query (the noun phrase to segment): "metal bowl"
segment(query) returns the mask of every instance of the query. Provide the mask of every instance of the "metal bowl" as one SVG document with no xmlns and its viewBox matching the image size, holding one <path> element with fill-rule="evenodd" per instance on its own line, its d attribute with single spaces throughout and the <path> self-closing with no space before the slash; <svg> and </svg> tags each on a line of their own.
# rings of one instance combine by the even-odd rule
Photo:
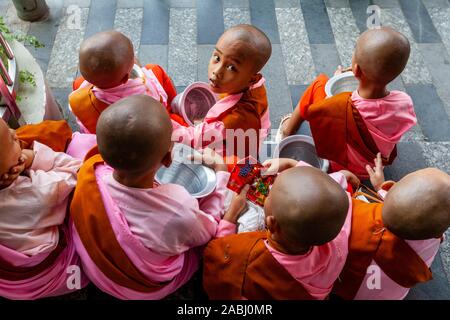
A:
<svg viewBox="0 0 450 320">
<path fill-rule="evenodd" d="M 157 172 L 155 179 L 160 184 L 167 184 L 171 183 L 183 186 L 193 197 L 198 198 L 206 197 L 214 191 L 216 186 L 216 175 L 213 170 L 200 164 L 197 164 L 187 160 L 187 156 L 196 151 L 186 146 L 177 143 L 173 152 L 173 163 L 169 168 L 162 166 Z"/>
<path fill-rule="evenodd" d="M 358 87 L 359 83 L 352 71 L 346 72 L 333 77 L 328 80 L 325 86 L 325 90 L 327 97 L 329 97 L 345 92 L 351 92 L 355 91 Z"/>
<path fill-rule="evenodd" d="M 290 136 L 282 140 L 277 146 L 274 152 L 274 158 L 289 158 L 294 159 L 298 161 L 303 161 L 315 167 L 320 169 L 325 172 L 328 172 L 329 166 L 329 161 L 325 159 L 320 158 L 317 156 L 315 146 L 312 137 L 303 135 L 293 135 L 295 136 Z"/>
<path fill-rule="evenodd" d="M 134 64 L 130 74 L 130 79 L 142 78 L 144 75 L 143 71 L 142 71 L 140 66 L 136 64 Z"/>
<path fill-rule="evenodd" d="M 182 116 L 189 125 L 193 126 L 204 119 L 210 109 L 217 101 L 217 97 L 207 84 L 202 82 L 195 82 L 187 87 L 184 91 L 176 96 L 173 100 L 171 104 L 172 111 Z"/>
</svg>

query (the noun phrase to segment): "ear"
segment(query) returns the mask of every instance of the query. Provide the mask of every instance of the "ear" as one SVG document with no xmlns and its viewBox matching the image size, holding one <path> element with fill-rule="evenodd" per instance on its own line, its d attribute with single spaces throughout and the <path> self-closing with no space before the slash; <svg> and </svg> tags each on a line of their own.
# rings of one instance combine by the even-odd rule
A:
<svg viewBox="0 0 450 320">
<path fill-rule="evenodd" d="M 172 163 L 172 155 L 171 150 L 169 150 L 164 157 L 161 162 L 165 167 L 170 167 L 170 166 Z"/>
<path fill-rule="evenodd" d="M 121 80 L 121 84 L 123 84 L 127 82 L 129 78 L 130 74 L 126 74 Z"/>
<path fill-rule="evenodd" d="M 250 81 L 250 86 L 251 86 L 255 84 L 262 78 L 262 74 L 260 73 L 256 73 L 258 74 L 254 74 L 251 78 Z"/>
<path fill-rule="evenodd" d="M 265 220 L 267 229 L 269 230 L 271 234 L 275 234 L 277 232 L 278 226 L 277 222 L 274 216 L 270 215 L 265 218 Z"/>
<path fill-rule="evenodd" d="M 356 63 L 355 63 L 352 69 L 353 72 L 356 78 L 361 78 L 362 74 L 362 72 L 360 66 Z"/>
</svg>

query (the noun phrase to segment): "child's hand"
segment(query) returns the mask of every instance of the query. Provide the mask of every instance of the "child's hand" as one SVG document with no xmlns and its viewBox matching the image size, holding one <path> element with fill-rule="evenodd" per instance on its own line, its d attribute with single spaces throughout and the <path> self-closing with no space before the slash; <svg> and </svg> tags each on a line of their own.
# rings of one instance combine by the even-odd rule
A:
<svg viewBox="0 0 450 320">
<path fill-rule="evenodd" d="M 22 152 L 22 157 L 24 157 L 25 161 L 25 169 L 29 169 L 34 161 L 35 153 L 33 150 L 27 149 L 23 149 Z"/>
<path fill-rule="evenodd" d="M 294 167 L 297 165 L 298 161 L 294 160 L 295 159 L 283 158 L 278 158 L 276 159 L 271 159 L 267 160 L 262 164 L 264 168 L 261 171 L 261 175 L 265 176 L 270 175 L 274 175 L 281 172 Z"/>
<path fill-rule="evenodd" d="M 216 172 L 223 171 L 228 171 L 228 168 L 224 161 L 223 157 L 218 154 L 213 150 L 209 148 L 200 151 L 199 152 L 189 156 L 188 159 L 192 161 L 192 160 L 198 163 L 201 163 L 206 166 L 212 169 Z"/>
<path fill-rule="evenodd" d="M 350 71 L 352 71 L 352 67 L 345 68 L 345 70 L 340 64 L 334 74 L 334 76 L 336 76 L 343 73 Z"/>
<path fill-rule="evenodd" d="M 283 139 L 295 133 L 291 132 L 290 127 L 291 127 L 290 124 L 289 126 L 292 115 L 287 115 L 281 122 L 281 132 L 282 134 L 281 139 Z"/>
<path fill-rule="evenodd" d="M 5 188 L 12 184 L 17 178 L 26 168 L 26 159 L 27 161 L 26 155 L 23 154 L 23 151 L 22 154 L 19 159 L 17 164 L 15 166 L 11 167 L 9 171 L 1 176 L 0 179 L 0 188 Z"/>
<path fill-rule="evenodd" d="M 345 176 L 346 180 L 352 187 L 355 192 L 358 188 L 359 188 L 360 182 L 359 178 L 356 175 L 351 172 L 347 170 L 341 170 L 340 172 Z"/>
<path fill-rule="evenodd" d="M 248 207 L 246 195 L 250 187 L 249 185 L 246 185 L 241 191 L 239 194 L 235 194 L 233 199 L 228 210 L 225 214 L 223 218 L 223 219 L 235 224 L 236 224 L 238 219 L 242 213 L 246 211 Z"/>
<path fill-rule="evenodd" d="M 370 180 L 372 185 L 376 191 L 380 190 L 382 185 L 385 181 L 384 172 L 383 173 L 384 166 L 383 168 L 382 162 L 381 153 L 378 153 L 376 159 L 374 159 L 375 166 L 376 167 L 372 168 L 368 165 L 366 165 L 366 169 L 370 177 Z"/>
</svg>

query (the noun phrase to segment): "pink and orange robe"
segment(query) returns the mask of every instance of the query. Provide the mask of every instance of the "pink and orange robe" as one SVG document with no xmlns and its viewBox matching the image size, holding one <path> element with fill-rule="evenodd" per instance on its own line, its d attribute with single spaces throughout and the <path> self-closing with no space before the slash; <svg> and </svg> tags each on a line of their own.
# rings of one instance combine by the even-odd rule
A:
<svg viewBox="0 0 450 320">
<path fill-rule="evenodd" d="M 111 104 L 122 98 L 132 95 L 141 94 L 146 94 L 160 101 L 166 108 L 172 119 L 178 123 L 185 125 L 184 120 L 179 116 L 171 113 L 170 103 L 176 95 L 176 90 L 170 78 L 160 65 L 148 64 L 142 70 L 144 74 L 143 78 L 130 79 L 124 84 L 114 88 L 106 89 L 100 89 L 89 83 L 82 77 L 77 78 L 72 85 L 74 90 L 69 97 L 69 105 L 77 120 L 80 126 L 82 133 L 88 133 L 95 134 L 97 121 L 101 113 Z"/>
<path fill-rule="evenodd" d="M 75 187 L 77 180 L 77 174 L 82 162 L 63 153 L 72 140 L 72 132 L 65 121 L 44 121 L 43 123 L 21 127 L 16 132 L 23 148 L 33 149 L 36 157 L 26 175 L 21 175 L 7 188 L 0 190 L 0 251 L 0 296 L 10 299 L 35 299 L 61 295 L 70 293 L 85 286 L 89 282 L 81 269 L 81 264 L 73 243 L 71 233 L 66 223 L 68 205 L 71 193 Z M 78 279 L 73 282 L 74 287 L 68 286 L 70 273 L 76 268 Z"/>
<path fill-rule="evenodd" d="M 360 97 L 357 90 L 352 93 L 342 93 L 326 99 L 325 86 L 328 78 L 321 73 L 313 82 L 304 93 L 299 103 L 299 107 L 302 119 L 309 121 L 313 137 L 319 157 L 330 160 L 333 171 L 348 169 L 363 179 L 368 177 L 365 167 L 367 164 L 372 165 L 377 153 L 381 152 L 384 165 L 392 164 L 397 155 L 396 145 L 405 132 L 417 123 L 411 98 L 405 93 L 398 91 L 391 91 L 389 95 L 380 99 L 364 99 Z"/>
<path fill-rule="evenodd" d="M 161 299 L 172 293 L 186 283 L 198 269 L 202 246 L 216 235 L 224 210 L 225 191 L 229 173 L 218 173 L 216 190 L 209 196 L 200 200 L 195 199 L 182 187 L 170 184 L 147 189 L 130 188 L 120 184 L 112 176 L 113 169 L 107 166 L 94 148 L 88 156 L 80 171 L 77 185 L 71 207 L 71 228 L 76 248 L 81 258 L 84 271 L 93 283 L 102 290 L 120 299 Z"/>
</svg>

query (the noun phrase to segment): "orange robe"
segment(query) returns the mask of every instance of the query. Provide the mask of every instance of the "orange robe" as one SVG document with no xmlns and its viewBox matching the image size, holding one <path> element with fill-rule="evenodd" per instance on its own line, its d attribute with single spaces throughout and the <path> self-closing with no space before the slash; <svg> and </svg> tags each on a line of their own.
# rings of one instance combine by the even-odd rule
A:
<svg viewBox="0 0 450 320">
<path fill-rule="evenodd" d="M 54 121 L 52 120 L 47 120 L 37 124 L 26 125 L 16 129 L 16 133 L 21 143 L 22 149 L 30 148 L 31 144 L 36 141 L 46 145 L 51 148 L 56 152 L 64 152 L 71 141 L 72 137 L 72 131 L 71 129 L 65 120 Z"/>
<path fill-rule="evenodd" d="M 219 116 L 215 121 L 219 121 L 223 123 L 226 130 L 236 130 L 240 129 L 245 132 L 248 130 L 254 130 L 256 133 L 257 153 L 259 150 L 260 130 L 263 129 L 262 124 L 262 119 L 266 112 L 269 112 L 268 106 L 267 95 L 265 87 L 262 84 L 262 86 L 246 91 L 235 105 Z M 234 137 L 234 143 L 227 148 L 227 141 L 226 136 L 223 142 L 223 148 L 227 151 L 223 154 L 229 159 L 235 159 L 234 164 L 239 160 L 236 153 L 239 149 L 239 144 L 241 141 L 236 137 Z M 250 154 L 252 149 L 250 145 L 252 142 L 249 138 L 245 138 L 245 157 L 251 156 L 256 159 L 258 154 Z"/>
<path fill-rule="evenodd" d="M 351 300 L 355 297 L 366 275 L 367 269 L 373 260 L 374 260 L 387 276 L 401 286 L 409 289 L 418 283 L 425 282 L 431 279 L 432 275 L 430 270 L 426 264 L 421 258 L 404 240 L 399 238 L 384 227 L 382 220 L 382 210 L 383 204 L 377 203 L 368 203 L 353 198 L 352 226 L 349 241 L 349 252 L 346 263 L 338 279 L 335 283 L 333 288 L 333 292 L 342 298 Z"/>
<path fill-rule="evenodd" d="M 210 242 L 204 252 L 203 285 L 210 299 L 219 300 L 240 299 L 245 298 L 254 300 L 285 299 L 294 299 L 309 300 L 313 299 L 304 287 L 294 278 L 288 272 L 272 255 L 266 247 L 264 243 L 267 238 L 267 232 L 250 232 L 218 238 Z"/>
<path fill-rule="evenodd" d="M 69 97 L 69 103 L 74 114 L 90 133 L 96 134 L 96 125 L 100 114 L 110 105 L 98 99 L 97 99 L 92 91 L 93 85 L 87 87 L 79 90 L 78 89 L 85 79 L 81 76 L 74 81 L 73 86 L 74 92 Z M 181 124 L 185 125 L 184 121 L 180 116 L 171 114 L 170 104 L 177 93 L 170 78 L 160 65 L 147 64 L 145 67 L 153 72 L 168 96 L 167 106 L 167 110 L 173 119 Z"/>
<path fill-rule="evenodd" d="M 325 85 L 328 79 L 325 75 L 320 75 L 306 90 L 299 103 L 301 116 L 305 120 L 309 121 L 318 156 L 332 161 L 347 169 L 348 167 L 348 145 L 350 145 L 361 155 L 365 158 L 367 162 L 372 163 L 379 150 L 368 129 L 358 111 L 353 105 L 351 99 L 351 93 L 342 93 L 326 99 L 325 89 Z M 392 163 L 398 154 L 395 147 L 388 159 L 383 159 L 384 166 Z"/>
</svg>

